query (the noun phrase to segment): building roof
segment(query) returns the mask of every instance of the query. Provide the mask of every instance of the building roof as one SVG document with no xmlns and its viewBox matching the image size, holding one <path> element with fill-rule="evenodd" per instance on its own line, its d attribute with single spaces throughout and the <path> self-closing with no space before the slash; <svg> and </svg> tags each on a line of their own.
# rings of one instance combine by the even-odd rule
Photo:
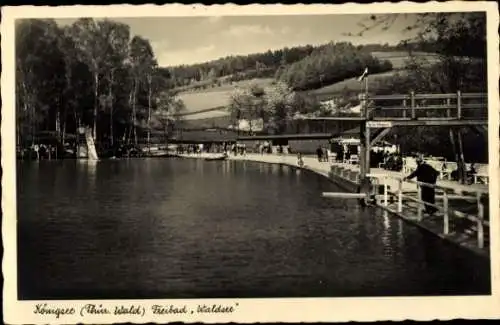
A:
<svg viewBox="0 0 500 325">
<path fill-rule="evenodd" d="M 334 137 L 359 137 L 360 135 L 360 127 L 356 127 L 356 128 L 351 129 L 335 134 L 334 133 Z"/>
<path fill-rule="evenodd" d="M 237 133 L 232 131 L 214 130 L 215 131 L 201 130 L 195 131 L 183 131 L 171 138 L 172 142 L 197 143 L 216 142 L 225 142 L 236 141 Z"/>
<path fill-rule="evenodd" d="M 295 140 L 307 140 L 324 139 L 328 139 L 332 138 L 332 133 L 310 133 L 308 134 L 295 134 L 273 135 L 265 135 L 245 136 L 241 136 L 237 139 L 243 141 L 260 140 L 276 140 L 280 139 Z"/>
</svg>

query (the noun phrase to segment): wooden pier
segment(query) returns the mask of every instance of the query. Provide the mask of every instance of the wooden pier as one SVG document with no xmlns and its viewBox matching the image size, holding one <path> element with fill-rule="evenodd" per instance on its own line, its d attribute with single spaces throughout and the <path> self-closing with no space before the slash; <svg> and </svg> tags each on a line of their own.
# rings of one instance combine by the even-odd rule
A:
<svg viewBox="0 0 500 325">
<path fill-rule="evenodd" d="M 433 186 L 429 184 L 408 182 L 403 184 L 401 175 L 395 175 L 387 172 L 383 175 L 377 175 L 370 170 L 370 155 L 371 147 L 384 138 L 393 127 L 429 126 L 449 128 L 451 142 L 453 147 L 457 141 L 460 152 L 456 151 L 460 179 L 465 179 L 465 163 L 462 151 L 462 140 L 460 127 L 469 127 L 484 135 L 487 140 L 488 112 L 487 93 L 464 93 L 458 92 L 450 94 L 419 94 L 371 95 L 368 91 L 368 78 L 365 78 L 365 90 L 361 97 L 361 108 L 359 116 L 346 116 L 316 117 L 311 119 L 320 120 L 354 121 L 360 124 L 360 152 L 359 167 L 332 166 L 331 175 L 343 186 L 364 194 L 366 203 L 379 194 L 382 185 L 384 198 L 383 203 L 377 200 L 377 205 L 440 236 L 483 255 L 489 255 L 489 222 L 485 218 L 485 201 L 488 201 L 487 188 L 479 185 L 467 186 L 451 182 L 446 183 L 442 182 L 435 185 L 435 190 L 441 193 L 442 203 L 435 205 L 439 212 L 438 216 L 423 217 L 422 210 L 424 206 L 420 196 L 421 186 Z M 454 194 L 453 200 L 469 201 L 474 198 L 478 210 L 474 212 L 462 212 L 452 207 L 450 193 Z M 415 191 L 408 191 L 408 184 L 412 184 Z M 397 205 L 389 202 L 398 201 Z M 467 223 L 473 223 L 471 228 Z M 471 240 L 471 233 L 475 239 Z"/>
<path fill-rule="evenodd" d="M 371 147 L 384 138 L 393 127 L 430 126 L 448 127 L 450 131 L 450 139 L 454 145 L 456 137 L 461 151 L 462 145 L 460 127 L 470 127 L 483 134 L 487 139 L 488 112 L 487 93 L 464 93 L 458 92 L 450 94 L 416 94 L 412 92 L 408 94 L 380 95 L 370 95 L 368 91 L 368 78 L 365 78 L 365 93 L 361 95 L 361 108 L 359 116 L 345 116 L 319 117 L 309 118 L 316 120 L 336 120 L 340 123 L 347 120 L 359 123 L 360 148 L 359 175 L 361 184 L 367 184 L 370 172 L 370 155 Z M 463 173 L 465 163 L 462 153 L 456 155 L 459 169 Z"/>
<path fill-rule="evenodd" d="M 372 191 L 368 194 L 373 203 L 387 212 L 395 215 L 431 233 L 480 255 L 489 257 L 489 202 L 487 185 L 481 184 L 462 185 L 457 182 L 439 180 L 436 185 L 414 181 L 403 181 L 404 176 L 400 173 L 377 169 L 372 173 L 367 175 L 372 181 Z M 334 181 L 343 184 L 345 188 L 349 188 L 353 191 L 360 186 L 360 173 L 357 166 L 334 164 L 331 168 L 331 176 Z M 424 214 L 425 205 L 421 198 L 422 187 L 433 187 L 436 192 L 436 204 L 430 205 L 439 210 L 433 215 Z"/>
</svg>

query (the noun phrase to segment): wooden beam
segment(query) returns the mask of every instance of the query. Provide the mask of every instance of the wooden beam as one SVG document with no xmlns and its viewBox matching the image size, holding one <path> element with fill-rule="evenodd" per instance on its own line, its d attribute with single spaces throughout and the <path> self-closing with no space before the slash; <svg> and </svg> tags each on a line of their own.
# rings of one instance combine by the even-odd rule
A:
<svg viewBox="0 0 500 325">
<path fill-rule="evenodd" d="M 391 129 L 391 127 L 387 127 L 389 128 L 384 128 L 372 141 L 371 139 L 370 145 L 372 146 L 374 145 L 384 137 Z"/>
<path fill-rule="evenodd" d="M 386 119 L 374 119 L 374 121 L 383 121 L 392 122 L 392 126 L 471 126 L 475 125 L 479 126 L 484 125 L 488 125 L 488 120 L 430 120 L 432 119 L 424 120 L 419 119 L 415 120 L 399 120 L 384 118 Z"/>
<path fill-rule="evenodd" d="M 461 92 L 459 91 L 457 91 L 457 116 L 460 120 L 462 117 L 462 103 Z"/>
<path fill-rule="evenodd" d="M 416 104 L 414 91 L 413 93 L 413 90 L 410 95 L 410 101 L 411 115 L 412 119 L 416 119 L 416 115 L 415 108 Z"/>
<path fill-rule="evenodd" d="M 363 121 L 367 120 L 363 117 L 305 117 L 300 119 L 307 120 L 329 120 L 348 121 Z"/>
<path fill-rule="evenodd" d="M 486 125 L 472 125 L 474 126 L 470 126 L 472 130 L 476 132 L 476 133 L 487 137 L 488 133 L 488 130 Z"/>
<path fill-rule="evenodd" d="M 360 139 L 359 148 L 360 146 L 359 159 L 360 179 L 360 181 L 364 179 L 367 173 L 366 174 L 365 161 L 366 146 L 365 148 L 366 143 L 365 140 L 366 132 L 367 126 L 366 128 L 366 123 L 362 123 L 360 126 L 360 131 L 359 135 Z"/>
<path fill-rule="evenodd" d="M 334 192 L 323 192 L 322 195 L 322 197 L 329 198 L 334 198 L 353 199 L 362 199 L 366 197 L 366 194 L 360 193 L 354 193 Z"/>
<path fill-rule="evenodd" d="M 463 148 L 462 133 L 460 129 L 458 129 L 457 132 L 458 143 L 459 149 L 459 153 L 460 163 L 462 166 L 461 170 L 459 170 L 461 173 L 461 182 L 463 185 L 466 181 L 466 174 L 467 174 L 465 165 L 465 161 L 464 157 Z"/>
<path fill-rule="evenodd" d="M 365 178 L 366 176 L 366 175 L 370 174 L 370 159 L 371 143 L 370 136 L 371 138 L 370 132 L 371 132 L 370 128 L 366 127 L 365 130 Z"/>
</svg>

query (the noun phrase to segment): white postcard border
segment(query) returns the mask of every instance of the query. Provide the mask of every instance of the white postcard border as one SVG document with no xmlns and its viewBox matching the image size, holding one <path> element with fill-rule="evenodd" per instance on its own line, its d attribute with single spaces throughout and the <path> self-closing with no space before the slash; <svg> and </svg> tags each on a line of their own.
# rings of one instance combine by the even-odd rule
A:
<svg viewBox="0 0 500 325">
<path fill-rule="evenodd" d="M 82 322 L 86 323 L 149 322 L 165 323 L 173 321 L 214 323 L 219 322 L 305 322 L 338 321 L 414 320 L 495 318 L 500 316 L 500 294 L 499 289 L 500 261 L 499 256 L 500 250 L 498 210 L 499 181 L 490 181 L 491 240 L 492 284 L 492 296 L 362 298 L 252 299 L 136 300 L 62 301 L 17 301 L 16 211 L 15 140 L 14 23 L 15 18 L 67 18 L 87 16 L 98 17 L 132 17 L 258 15 L 348 14 L 384 13 L 447 12 L 487 11 L 489 106 L 489 172 L 492 180 L 497 180 L 499 175 L 499 91 L 498 87 L 499 69 L 498 8 L 495 2 L 467 2 L 457 1 L 452 2 L 355 4 L 333 5 L 215 5 L 211 6 L 174 4 L 162 6 L 148 5 L 76 6 L 53 7 L 45 6 L 2 7 L 1 39 L 2 43 L 2 68 L 1 83 L 2 105 L 1 141 L 2 155 L 2 236 L 4 248 L 3 266 L 4 286 L 4 321 L 11 324 L 40 323 L 60 324 Z M 234 306 L 234 312 L 215 314 L 199 314 L 195 312 L 182 315 L 153 315 L 150 311 L 153 304 L 183 306 L 195 310 L 198 304 L 220 304 L 227 307 Z M 140 306 L 145 316 L 80 316 L 81 309 L 87 302 L 111 308 L 117 305 Z M 53 306 L 75 308 L 75 315 L 62 315 L 58 318 L 34 314 L 35 305 L 44 303 Z"/>
</svg>

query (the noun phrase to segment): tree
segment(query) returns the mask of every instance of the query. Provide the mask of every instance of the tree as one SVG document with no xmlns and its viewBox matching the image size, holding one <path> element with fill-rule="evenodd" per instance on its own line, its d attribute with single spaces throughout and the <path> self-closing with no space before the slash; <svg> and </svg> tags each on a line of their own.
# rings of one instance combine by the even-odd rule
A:
<svg viewBox="0 0 500 325">
<path fill-rule="evenodd" d="M 136 127 L 141 123 L 145 124 L 150 136 L 151 121 L 158 97 L 162 89 L 166 88 L 173 83 L 172 76 L 168 69 L 159 69 L 156 73 L 156 60 L 148 40 L 140 38 L 130 41 L 129 26 L 108 20 L 80 19 L 70 26 L 60 27 L 52 20 L 31 19 L 19 21 L 16 26 L 16 114 L 18 126 L 16 136 L 18 145 L 29 140 L 33 144 L 43 140 L 37 136 L 42 132 L 56 134 L 59 142 L 64 143 L 67 133 L 76 132 L 81 125 L 91 126 L 98 145 L 107 140 L 112 146 L 120 135 L 125 142 L 128 133 L 133 131 L 137 140 Z"/>
<path fill-rule="evenodd" d="M 244 88 L 236 89 L 231 96 L 228 108 L 233 122 L 237 124 L 240 120 L 244 119 L 249 122 L 250 131 L 254 131 L 253 124 L 255 120 L 261 119 L 264 124 L 264 128 L 269 132 L 276 133 L 281 133 L 285 131 L 287 122 L 291 120 L 297 106 L 296 102 L 298 98 L 296 95 L 285 83 L 278 82 L 266 87 L 261 87 L 260 85 L 253 83 Z"/>
<path fill-rule="evenodd" d="M 113 118 L 115 98 L 113 90 L 116 84 L 116 71 L 123 68 L 128 58 L 130 35 L 130 30 L 129 26 L 124 24 L 115 22 L 109 20 L 99 21 L 99 26 L 105 40 L 102 45 L 106 46 L 106 58 L 104 66 L 105 73 L 107 77 L 107 83 L 108 93 L 106 103 L 109 110 L 109 139 L 112 147 L 114 144 L 114 132 L 113 128 L 114 120 Z"/>
<path fill-rule="evenodd" d="M 36 142 L 37 135 L 42 129 L 60 131 L 60 115 L 62 107 L 61 98 L 64 81 L 64 62 L 63 55 L 58 45 L 59 30 L 56 23 L 52 20 L 44 19 L 29 19 L 20 21 L 16 28 L 16 69 L 17 111 L 20 124 L 18 128 L 18 142 L 21 142 L 22 133 L 28 133 L 32 143 Z"/>
<path fill-rule="evenodd" d="M 137 99 L 139 87 L 141 83 L 147 84 L 149 97 L 148 104 L 148 124 L 150 123 L 151 111 L 151 85 L 152 75 L 157 65 L 152 48 L 148 40 L 136 35 L 130 43 L 130 59 L 133 78 L 132 101 L 133 108 L 132 111 L 132 119 L 134 140 L 137 145 L 137 132 L 136 128 L 137 124 Z M 148 132 L 148 138 L 150 133 Z"/>
<path fill-rule="evenodd" d="M 182 114 L 185 110 L 185 106 L 183 102 L 179 99 L 166 92 L 161 92 L 157 98 L 157 110 L 153 113 L 152 122 L 153 125 L 159 125 L 163 130 L 166 138 L 175 128 L 179 126 L 182 120 Z"/>
<path fill-rule="evenodd" d="M 93 78 L 94 101 L 92 119 L 92 133 L 95 140 L 97 137 L 97 125 L 99 102 L 99 92 L 100 78 L 105 64 L 106 52 L 106 46 L 102 31 L 102 25 L 90 18 L 79 18 L 72 26 L 71 32 L 73 37 L 79 58 L 81 61 L 86 63 L 92 74 Z"/>
<path fill-rule="evenodd" d="M 266 107 L 265 111 L 268 113 L 269 117 L 267 125 L 268 129 L 272 130 L 273 133 L 277 133 L 279 134 L 285 132 L 287 124 L 292 118 L 295 112 L 294 109 L 296 108 L 295 104 L 297 100 L 297 96 L 288 85 L 282 82 L 278 82 L 271 85 L 266 88 L 265 93 L 264 100 Z"/>
</svg>

